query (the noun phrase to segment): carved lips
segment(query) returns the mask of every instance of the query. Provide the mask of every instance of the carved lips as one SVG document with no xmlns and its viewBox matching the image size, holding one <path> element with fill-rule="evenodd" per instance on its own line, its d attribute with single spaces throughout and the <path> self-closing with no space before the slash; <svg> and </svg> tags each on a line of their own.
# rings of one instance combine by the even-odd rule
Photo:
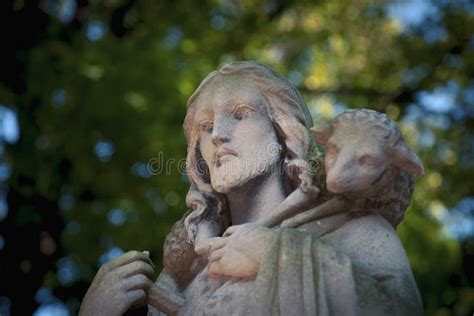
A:
<svg viewBox="0 0 474 316">
<path fill-rule="evenodd" d="M 214 160 L 215 160 L 218 167 L 220 166 L 224 159 L 225 160 L 230 156 L 238 156 L 237 152 L 233 150 L 227 148 L 221 147 L 223 148 L 220 148 L 216 151 L 214 156 L 215 156 Z"/>
</svg>

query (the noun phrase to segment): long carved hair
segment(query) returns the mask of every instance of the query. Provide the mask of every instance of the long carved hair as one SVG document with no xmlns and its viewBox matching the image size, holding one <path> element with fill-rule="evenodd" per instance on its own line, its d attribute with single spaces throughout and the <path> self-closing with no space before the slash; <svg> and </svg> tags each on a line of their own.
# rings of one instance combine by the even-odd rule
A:
<svg viewBox="0 0 474 316">
<path fill-rule="evenodd" d="M 211 72 L 200 84 L 188 101 L 187 105 L 188 109 L 183 126 L 188 145 L 186 166 L 190 184 L 190 188 L 186 198 L 187 205 L 193 212 L 184 220 L 190 243 L 193 242 L 196 235 L 199 223 L 203 220 L 214 221 L 221 233 L 230 225 L 230 215 L 225 195 L 215 191 L 211 185 L 209 170 L 201 154 L 199 134 L 195 120 L 195 102 L 212 81 L 218 80 L 224 76 L 235 75 L 242 77 L 242 80 L 250 80 L 258 89 L 266 101 L 266 105 L 282 149 L 282 154 L 284 174 L 293 190 L 300 187 L 306 194 L 316 190 L 311 164 L 316 145 L 309 131 L 312 125 L 312 118 L 299 92 L 285 79 L 280 76 L 269 67 L 254 61 L 247 61 L 243 62 L 235 62 L 222 66 L 219 70 Z"/>
</svg>

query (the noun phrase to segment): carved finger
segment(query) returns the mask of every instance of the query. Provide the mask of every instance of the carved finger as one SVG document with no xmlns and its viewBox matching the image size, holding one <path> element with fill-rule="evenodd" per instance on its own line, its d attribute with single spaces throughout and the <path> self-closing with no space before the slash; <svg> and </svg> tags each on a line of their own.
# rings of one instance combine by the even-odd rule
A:
<svg viewBox="0 0 474 316">
<path fill-rule="evenodd" d="M 285 220 L 281 223 L 280 227 L 283 228 L 294 228 L 296 226 L 295 223 L 295 222 L 293 218 Z"/>
<path fill-rule="evenodd" d="M 208 261 L 211 262 L 218 260 L 225 254 L 226 250 L 225 248 L 221 248 L 221 249 L 216 250 L 210 253 L 209 258 L 208 256 Z"/>
<path fill-rule="evenodd" d="M 216 238 L 210 238 L 208 239 L 195 244 L 195 248 L 194 249 L 195 253 L 199 255 L 203 255 L 208 253 L 214 240 L 218 238 L 218 237 Z"/>
<path fill-rule="evenodd" d="M 227 237 L 235 233 L 241 226 L 242 225 L 236 225 L 228 227 L 226 231 L 224 232 L 223 237 Z"/>
<path fill-rule="evenodd" d="M 311 217 L 306 214 L 306 216 L 303 212 L 303 214 L 299 214 L 293 217 L 282 222 L 281 227 L 284 228 L 294 228 L 299 226 L 310 221 L 311 221 Z"/>
<path fill-rule="evenodd" d="M 128 306 L 136 306 L 136 307 L 145 305 L 146 303 L 146 292 L 142 289 L 136 289 L 138 290 L 134 290 L 126 292 L 126 299 L 128 303 Z"/>
<path fill-rule="evenodd" d="M 210 251 L 211 252 L 213 252 L 223 248 L 226 247 L 227 244 L 229 240 L 226 238 L 221 238 L 221 240 L 217 241 L 211 246 Z"/>
<path fill-rule="evenodd" d="M 251 277 L 256 275 L 259 269 L 260 265 L 258 261 L 254 260 L 243 254 L 238 252 L 230 252 L 229 255 L 223 256 L 219 262 L 221 274 L 233 277 L 242 278 Z"/>
<path fill-rule="evenodd" d="M 214 237 L 216 238 L 211 238 L 202 242 L 195 247 L 195 252 L 200 255 L 206 254 L 211 251 L 221 248 L 227 243 L 227 239 L 219 237 Z"/>
<path fill-rule="evenodd" d="M 100 277 L 107 272 L 112 270 L 113 269 L 118 266 L 118 259 L 120 258 L 116 258 L 116 259 L 109 261 L 103 264 L 99 269 L 97 275 Z"/>
<path fill-rule="evenodd" d="M 154 264 L 146 253 L 138 251 L 130 251 L 109 262 L 105 264 L 106 268 L 106 270 L 111 270 L 138 260 L 140 260 L 149 264 L 154 267 Z"/>
<path fill-rule="evenodd" d="M 129 291 L 140 289 L 144 290 L 146 293 L 153 285 L 153 283 L 149 278 L 142 274 L 138 274 L 128 278 L 123 281 L 124 285 L 124 290 Z"/>
<path fill-rule="evenodd" d="M 212 276 L 217 276 L 222 275 L 222 273 L 221 266 L 219 261 L 215 261 L 209 265 L 209 274 Z"/>
<path fill-rule="evenodd" d="M 117 268 L 117 273 L 123 278 L 129 277 L 137 274 L 141 274 L 145 275 L 151 279 L 152 281 L 154 278 L 154 270 L 149 264 L 139 260 L 130 263 L 121 267 Z"/>
</svg>

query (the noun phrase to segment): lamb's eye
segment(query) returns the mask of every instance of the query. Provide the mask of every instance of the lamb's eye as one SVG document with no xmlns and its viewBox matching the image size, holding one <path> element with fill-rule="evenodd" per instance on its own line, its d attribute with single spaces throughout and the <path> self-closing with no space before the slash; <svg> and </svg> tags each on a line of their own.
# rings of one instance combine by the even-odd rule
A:
<svg viewBox="0 0 474 316">
<path fill-rule="evenodd" d="M 359 158 L 359 164 L 360 164 L 367 167 L 373 167 L 377 165 L 378 163 L 377 159 L 372 156 L 368 155 L 364 155 Z"/>
<path fill-rule="evenodd" d="M 212 133 L 213 127 L 213 123 L 209 121 L 204 121 L 200 123 L 199 124 L 199 129 L 203 132 Z"/>
<path fill-rule="evenodd" d="M 234 119 L 241 120 L 246 117 L 252 112 L 254 111 L 252 108 L 246 105 L 239 105 L 233 112 Z"/>
</svg>

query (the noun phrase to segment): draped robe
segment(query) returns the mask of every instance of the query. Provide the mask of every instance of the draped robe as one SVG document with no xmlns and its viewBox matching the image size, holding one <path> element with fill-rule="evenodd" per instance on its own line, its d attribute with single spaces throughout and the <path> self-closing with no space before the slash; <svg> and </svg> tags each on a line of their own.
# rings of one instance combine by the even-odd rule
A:
<svg viewBox="0 0 474 316">
<path fill-rule="evenodd" d="M 257 276 L 249 280 L 234 280 L 230 278 L 213 278 L 209 276 L 207 268 L 203 269 L 182 293 L 185 298 L 185 305 L 178 311 L 178 315 L 423 315 L 423 310 L 419 293 L 403 247 L 393 227 L 381 215 L 363 214 L 356 217 L 348 212 L 306 224 L 298 228 L 278 228 L 271 231 L 273 235 L 268 244 Z M 149 315 L 160 314 L 151 307 Z"/>
</svg>

